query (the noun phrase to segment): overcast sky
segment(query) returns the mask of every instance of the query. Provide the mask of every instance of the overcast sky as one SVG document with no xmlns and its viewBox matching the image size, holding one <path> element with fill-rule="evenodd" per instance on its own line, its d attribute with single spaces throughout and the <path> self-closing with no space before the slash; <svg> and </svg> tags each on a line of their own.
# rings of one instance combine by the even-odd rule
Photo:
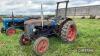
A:
<svg viewBox="0 0 100 56">
<path fill-rule="evenodd" d="M 4 14 L 8 15 L 11 14 L 12 10 L 13 10 L 15 15 L 39 15 L 40 13 L 40 4 L 43 3 L 43 6 L 44 14 L 54 14 L 55 12 L 56 6 L 56 2 L 61 1 L 65 1 L 63 0 L 0 0 L 0 13 L 1 15 Z M 70 0 L 68 7 L 84 6 L 93 5 L 100 5 L 100 0 Z M 60 8 L 64 8 L 64 4 L 60 4 Z"/>
</svg>

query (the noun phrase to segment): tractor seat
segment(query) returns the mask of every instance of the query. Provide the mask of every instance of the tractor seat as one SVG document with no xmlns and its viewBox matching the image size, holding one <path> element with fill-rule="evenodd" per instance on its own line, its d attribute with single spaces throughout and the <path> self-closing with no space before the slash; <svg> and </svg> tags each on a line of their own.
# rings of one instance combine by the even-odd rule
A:
<svg viewBox="0 0 100 56">
<path fill-rule="evenodd" d="M 26 21 L 23 23 L 27 25 L 28 23 L 29 25 L 32 24 L 36 25 L 37 26 L 41 26 L 42 24 L 42 23 L 41 19 L 31 19 Z M 52 21 L 53 20 L 43 20 L 43 24 L 46 25 L 50 25 Z"/>
</svg>

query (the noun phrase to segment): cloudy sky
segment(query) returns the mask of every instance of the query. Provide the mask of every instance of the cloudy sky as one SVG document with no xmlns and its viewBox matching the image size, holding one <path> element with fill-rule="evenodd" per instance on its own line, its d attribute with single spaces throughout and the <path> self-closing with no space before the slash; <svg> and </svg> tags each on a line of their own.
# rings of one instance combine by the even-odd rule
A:
<svg viewBox="0 0 100 56">
<path fill-rule="evenodd" d="M 14 11 L 14 14 L 17 15 L 39 15 L 41 10 L 39 9 L 41 9 L 40 6 L 42 2 L 43 4 L 44 15 L 45 14 L 54 14 L 55 12 L 56 6 L 56 2 L 61 1 L 65 1 L 63 0 L 0 0 L 0 15 L 3 15 L 1 14 L 6 15 L 4 14 L 8 15 L 11 14 L 12 11 Z M 100 0 L 70 0 L 69 5 L 68 3 L 68 7 L 84 6 L 93 5 L 100 5 Z M 64 4 L 60 4 L 60 8 L 64 8 L 65 5 Z"/>
</svg>

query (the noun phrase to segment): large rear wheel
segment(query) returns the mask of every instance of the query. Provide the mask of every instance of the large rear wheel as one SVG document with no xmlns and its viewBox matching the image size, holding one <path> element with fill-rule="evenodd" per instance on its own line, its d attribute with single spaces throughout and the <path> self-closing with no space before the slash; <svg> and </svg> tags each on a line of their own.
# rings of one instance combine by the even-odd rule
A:
<svg viewBox="0 0 100 56">
<path fill-rule="evenodd" d="M 77 33 L 76 25 L 75 25 L 74 21 L 70 20 L 71 21 L 66 22 L 63 26 L 61 30 L 61 36 L 63 40 L 64 41 L 68 42 L 72 42 L 76 39 Z"/>
<path fill-rule="evenodd" d="M 35 41 L 33 46 L 34 50 L 34 52 L 38 55 L 43 55 L 47 50 L 49 46 L 49 42 L 48 38 L 44 37 L 39 37 L 39 38 L 35 40 L 37 41 Z"/>
</svg>

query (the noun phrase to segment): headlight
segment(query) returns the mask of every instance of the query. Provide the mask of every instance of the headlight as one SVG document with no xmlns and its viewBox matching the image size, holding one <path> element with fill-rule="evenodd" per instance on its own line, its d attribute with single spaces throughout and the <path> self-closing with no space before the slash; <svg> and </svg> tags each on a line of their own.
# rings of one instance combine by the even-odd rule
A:
<svg viewBox="0 0 100 56">
<path fill-rule="evenodd" d="M 31 25 L 31 28 L 34 33 L 36 30 L 34 26 L 35 25 Z"/>
<path fill-rule="evenodd" d="M 34 32 L 37 30 L 34 28 L 33 31 Z"/>
</svg>

